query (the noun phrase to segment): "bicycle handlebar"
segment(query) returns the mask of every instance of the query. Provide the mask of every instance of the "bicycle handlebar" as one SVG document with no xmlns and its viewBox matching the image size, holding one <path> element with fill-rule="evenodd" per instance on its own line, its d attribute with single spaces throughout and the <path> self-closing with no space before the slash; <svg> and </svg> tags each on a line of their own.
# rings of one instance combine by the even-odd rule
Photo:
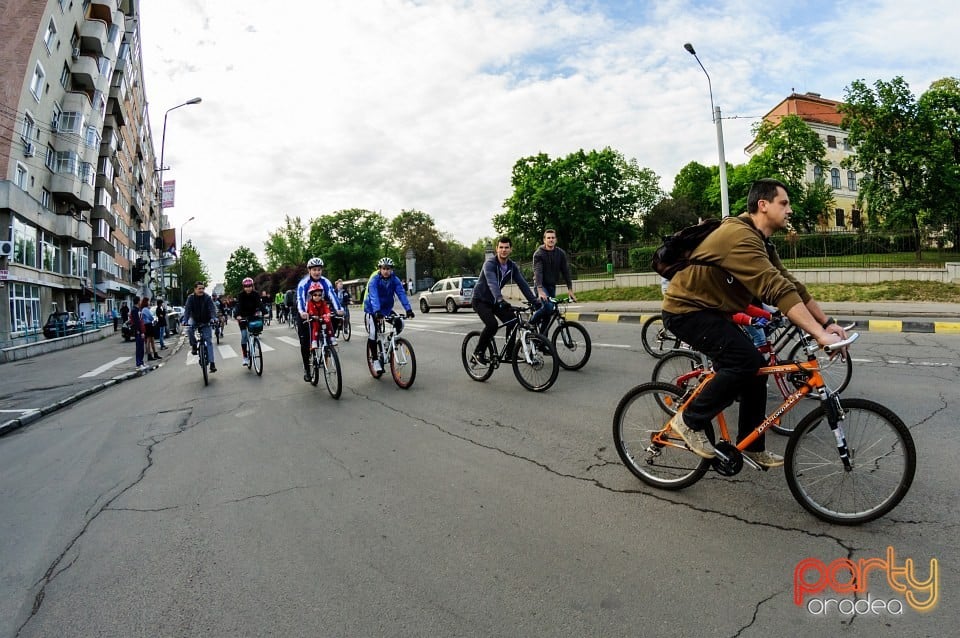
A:
<svg viewBox="0 0 960 638">
<path fill-rule="evenodd" d="M 851 334 L 845 339 L 835 343 L 823 346 L 823 350 L 828 354 L 833 354 L 839 351 L 853 343 L 860 337 L 860 333 L 855 333 Z"/>
</svg>

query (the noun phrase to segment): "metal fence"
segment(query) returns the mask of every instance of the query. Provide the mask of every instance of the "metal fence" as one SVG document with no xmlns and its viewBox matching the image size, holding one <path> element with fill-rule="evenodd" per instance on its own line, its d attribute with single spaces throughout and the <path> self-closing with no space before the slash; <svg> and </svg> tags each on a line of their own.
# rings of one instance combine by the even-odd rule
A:
<svg viewBox="0 0 960 638">
<path fill-rule="evenodd" d="M 922 229 L 919 233 L 912 230 L 855 232 L 839 230 L 805 234 L 791 234 L 777 233 L 772 240 L 784 265 L 791 268 L 943 268 L 945 262 L 960 262 L 960 223 L 938 229 Z M 660 242 L 613 244 L 608 250 L 570 252 L 568 256 L 574 278 L 608 276 L 625 272 L 652 272 L 650 261 Z M 520 263 L 526 275 L 532 272 L 532 261 Z"/>
</svg>

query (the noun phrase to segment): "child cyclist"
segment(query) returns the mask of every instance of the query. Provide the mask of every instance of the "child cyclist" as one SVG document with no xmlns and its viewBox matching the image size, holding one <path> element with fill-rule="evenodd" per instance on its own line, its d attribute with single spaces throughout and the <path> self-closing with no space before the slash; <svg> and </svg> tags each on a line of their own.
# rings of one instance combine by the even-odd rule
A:
<svg viewBox="0 0 960 638">
<path fill-rule="evenodd" d="M 307 309 L 308 315 L 312 318 L 317 317 L 322 321 L 328 341 L 331 345 L 336 345 L 337 341 L 334 337 L 333 327 L 330 313 L 330 309 L 324 297 L 325 292 L 323 286 L 318 282 L 311 284 L 308 290 Z M 319 322 L 311 322 L 311 341 L 310 345 L 311 349 L 315 349 L 319 347 Z"/>
</svg>

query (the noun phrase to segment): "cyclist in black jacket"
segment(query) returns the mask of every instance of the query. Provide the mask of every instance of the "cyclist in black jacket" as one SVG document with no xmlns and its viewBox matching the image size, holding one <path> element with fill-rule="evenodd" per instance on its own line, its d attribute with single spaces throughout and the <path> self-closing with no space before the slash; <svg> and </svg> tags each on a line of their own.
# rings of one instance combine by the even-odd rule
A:
<svg viewBox="0 0 960 638">
<path fill-rule="evenodd" d="M 496 254 L 485 262 L 474 289 L 472 303 L 476 313 L 484 323 L 484 327 L 478 340 L 474 355 L 481 364 L 487 364 L 486 354 L 489 343 L 499 327 L 498 319 L 506 324 L 515 319 L 510 303 L 503 298 L 502 287 L 512 283 L 517 285 L 526 299 L 532 303 L 536 303 L 536 297 L 514 261 L 509 259 L 512 249 L 512 241 L 506 234 L 498 239 Z"/>
</svg>

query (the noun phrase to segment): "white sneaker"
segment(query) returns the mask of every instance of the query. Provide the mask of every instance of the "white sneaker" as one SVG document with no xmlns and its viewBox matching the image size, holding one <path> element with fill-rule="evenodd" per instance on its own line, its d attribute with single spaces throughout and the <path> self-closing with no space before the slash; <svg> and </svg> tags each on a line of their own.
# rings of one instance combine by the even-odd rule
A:
<svg viewBox="0 0 960 638">
<path fill-rule="evenodd" d="M 332 346 L 336 346 L 338 343 L 336 338 L 334 337 L 330 337 L 329 342 L 330 345 Z"/>
<path fill-rule="evenodd" d="M 243 365 L 245 366 L 249 366 L 250 361 L 248 357 L 244 357 L 243 360 Z"/>
<path fill-rule="evenodd" d="M 383 372 L 383 368 L 381 362 L 378 360 L 374 360 L 373 363 L 373 368 L 375 372 L 379 373 Z"/>
<path fill-rule="evenodd" d="M 318 341 L 314 340 L 312 341 L 311 342 L 311 349 L 317 349 L 319 346 Z"/>
<path fill-rule="evenodd" d="M 694 431 L 685 424 L 682 414 L 678 412 L 669 422 L 670 429 L 684 440 L 690 450 L 701 458 L 710 459 L 716 457 L 716 452 L 705 433 L 702 431 Z"/>
</svg>

